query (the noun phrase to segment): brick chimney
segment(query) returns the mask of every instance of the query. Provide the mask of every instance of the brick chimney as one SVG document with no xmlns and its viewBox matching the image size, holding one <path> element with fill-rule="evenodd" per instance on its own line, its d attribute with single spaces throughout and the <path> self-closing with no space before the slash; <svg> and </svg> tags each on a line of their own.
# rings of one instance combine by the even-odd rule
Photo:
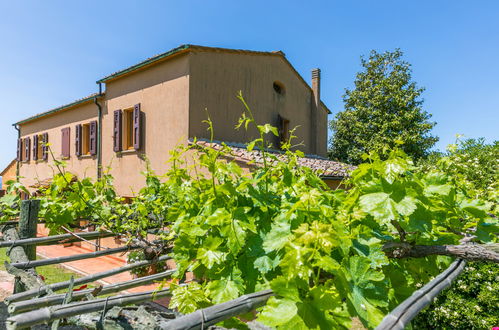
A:
<svg viewBox="0 0 499 330">
<path fill-rule="evenodd" d="M 312 70 L 312 90 L 314 95 L 314 99 L 316 107 L 318 110 L 320 107 L 320 88 L 321 70 L 318 68 Z"/>
<path fill-rule="evenodd" d="M 319 118 L 320 100 L 320 81 L 321 71 L 318 67 L 312 70 L 312 86 L 313 100 L 311 103 L 311 111 L 310 122 L 311 126 L 310 135 L 310 149 L 311 153 L 316 154 L 319 152 L 319 141 L 320 135 L 318 131 Z"/>
</svg>

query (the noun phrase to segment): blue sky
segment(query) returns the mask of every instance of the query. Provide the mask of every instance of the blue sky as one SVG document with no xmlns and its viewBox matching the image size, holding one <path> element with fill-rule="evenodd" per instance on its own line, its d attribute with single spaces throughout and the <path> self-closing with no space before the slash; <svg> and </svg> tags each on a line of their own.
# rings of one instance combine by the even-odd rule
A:
<svg viewBox="0 0 499 330">
<path fill-rule="evenodd" d="M 310 81 L 310 70 L 316 66 L 322 69 L 322 98 L 335 114 L 343 109 L 342 96 L 346 87 L 351 87 L 356 73 L 360 68 L 359 57 L 373 49 L 382 51 L 400 48 L 405 52 L 405 59 L 413 64 L 413 79 L 426 88 L 424 109 L 432 114 L 437 124 L 433 133 L 441 138 L 436 148 L 442 149 L 454 142 L 456 132 L 471 137 L 485 137 L 489 142 L 499 139 L 499 1 L 384 1 L 179 1 L 14 1 L 0 0 L 0 96 L 2 101 L 0 125 L 0 169 L 15 157 L 16 132 L 11 124 L 21 119 L 69 102 L 96 91 L 96 79 L 184 43 L 258 50 L 282 50 L 306 80 Z"/>
</svg>

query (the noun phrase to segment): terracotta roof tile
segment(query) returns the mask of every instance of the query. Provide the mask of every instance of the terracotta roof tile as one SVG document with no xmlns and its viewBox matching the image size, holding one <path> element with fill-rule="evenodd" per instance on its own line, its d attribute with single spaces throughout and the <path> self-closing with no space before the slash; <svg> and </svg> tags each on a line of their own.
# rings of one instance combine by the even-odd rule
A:
<svg viewBox="0 0 499 330">
<path fill-rule="evenodd" d="M 351 165 L 335 161 L 333 161 L 323 157 L 314 155 L 305 155 L 305 157 L 298 158 L 298 165 L 307 167 L 317 172 L 320 177 L 336 177 L 340 178 L 347 177 L 356 167 Z M 262 152 L 257 149 L 250 151 L 247 150 L 244 144 L 238 143 L 233 143 L 223 142 L 231 149 L 231 153 L 228 157 L 236 161 L 247 163 L 252 163 L 256 166 L 261 166 L 263 163 L 263 159 Z M 211 142 L 206 140 L 200 139 L 202 140 L 196 140 L 196 145 L 212 148 L 216 150 L 223 148 L 221 141 L 215 141 Z M 275 150 L 267 150 L 267 152 L 271 153 L 281 160 L 285 157 L 282 152 Z M 188 143 L 193 144 L 194 140 L 190 139 Z"/>
</svg>

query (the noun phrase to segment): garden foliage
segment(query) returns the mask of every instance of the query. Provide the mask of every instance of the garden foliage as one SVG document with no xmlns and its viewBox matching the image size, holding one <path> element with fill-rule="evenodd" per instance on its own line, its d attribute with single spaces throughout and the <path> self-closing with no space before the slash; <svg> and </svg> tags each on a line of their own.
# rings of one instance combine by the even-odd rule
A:
<svg viewBox="0 0 499 330">
<path fill-rule="evenodd" d="M 372 50 L 368 59 L 360 58 L 363 70 L 358 73 L 354 82 L 355 88 L 347 89 L 343 97 L 344 105 L 344 111 L 339 112 L 330 123 L 332 134 L 330 145 L 330 155 L 332 159 L 337 159 L 352 164 L 358 164 L 363 162 L 362 154 L 372 152 L 380 153 L 383 158 L 386 151 L 398 147 L 415 160 L 426 156 L 433 145 L 437 142 L 438 138 L 429 134 L 435 123 L 429 121 L 431 115 L 422 109 L 423 101 L 421 96 L 424 90 L 416 85 L 411 76 L 411 67 L 409 63 L 402 60 L 403 52 L 397 49 L 393 52 L 378 53 Z"/>
<path fill-rule="evenodd" d="M 489 329 L 499 324 L 499 315 L 497 311 L 499 307 L 499 269 L 498 265 L 479 262 L 474 262 L 468 264 L 456 282 L 447 290 L 441 293 L 433 304 L 419 314 L 415 321 L 416 329 Z M 497 213 L 499 197 L 499 141 L 487 145 L 483 139 L 462 139 L 458 138 L 455 144 L 449 146 L 447 151 L 444 155 L 435 154 L 420 163 L 423 170 L 432 170 L 439 169 L 451 174 L 456 178 L 456 182 L 464 187 L 470 195 L 485 199 L 493 204 Z"/>
<path fill-rule="evenodd" d="M 357 316 L 366 327 L 374 328 L 387 313 L 410 295 L 416 288 L 416 283 L 426 283 L 448 265 L 452 258 L 440 256 L 406 259 L 389 259 L 383 249 L 385 243 L 396 242 L 424 245 L 457 244 L 467 230 L 476 229 L 476 243 L 487 243 L 496 239 L 497 223 L 491 204 L 470 195 L 464 186 L 457 184 L 455 177 L 438 169 L 420 172 L 403 150 L 393 149 L 384 160 L 374 153 L 364 156 L 364 160 L 344 183 L 349 189 L 330 190 L 313 170 L 297 166 L 297 158 L 304 154 L 292 150 L 291 141 L 283 145 L 284 154 L 278 155 L 266 152 L 268 135 L 277 135 L 277 129 L 269 125 L 257 125 L 248 107 L 237 126 L 239 130 L 254 125 L 260 133 L 260 137 L 248 145 L 249 149 L 257 148 L 263 155 L 263 164 L 249 173 L 230 160 L 230 148 L 216 150 L 194 144 L 179 147 L 171 153 L 171 168 L 161 179 L 148 170 L 146 174 L 146 185 L 129 205 L 115 195 L 109 176 L 97 184 L 89 180 L 73 181 L 69 173 L 58 174 L 41 196 L 43 208 L 42 213 L 51 229 L 56 232 L 61 225 L 70 225 L 74 218 L 87 217 L 98 225 L 126 235 L 145 238 L 149 228 L 168 228 L 158 237 L 173 248 L 172 255 L 177 265 L 176 278 L 182 279 L 191 271 L 196 279 L 185 286 L 171 285 L 173 290 L 172 305 L 184 313 L 230 300 L 245 294 L 271 288 L 275 294 L 256 315 L 257 319 L 268 326 L 286 329 L 326 329 L 349 328 L 352 317 Z M 232 319 L 225 324 L 243 328 L 245 324 L 238 319 Z M 9 200 L 1 205 L 8 206 L 15 201 Z"/>
</svg>

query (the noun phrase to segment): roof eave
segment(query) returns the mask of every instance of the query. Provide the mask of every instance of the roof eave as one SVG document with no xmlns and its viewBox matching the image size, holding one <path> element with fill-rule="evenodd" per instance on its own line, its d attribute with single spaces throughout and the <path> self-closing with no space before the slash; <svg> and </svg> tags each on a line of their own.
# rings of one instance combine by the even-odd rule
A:
<svg viewBox="0 0 499 330">
<path fill-rule="evenodd" d="M 341 181 L 345 179 L 348 176 L 334 175 L 320 175 L 318 176 L 322 179 L 329 180 L 337 180 Z"/>
<path fill-rule="evenodd" d="M 3 177 L 5 173 L 6 173 L 8 169 L 16 163 L 16 159 L 12 160 L 0 173 L 0 177 L 1 176 Z"/>
<path fill-rule="evenodd" d="M 118 71 L 99 80 L 95 83 L 106 83 L 119 78 L 156 64 L 175 56 L 191 51 L 196 50 L 205 51 L 241 53 L 261 55 L 272 56 L 277 56 L 283 59 L 286 63 L 304 84 L 311 90 L 312 90 L 310 86 L 294 67 L 286 57 L 282 51 L 273 51 L 275 52 L 245 50 L 203 46 L 188 44 L 184 44 L 160 55 L 150 58 L 139 63 L 122 70 Z M 328 114 L 332 113 L 321 99 L 321 106 L 325 109 Z"/>
<path fill-rule="evenodd" d="M 73 102 L 56 108 L 36 115 L 17 122 L 12 125 L 21 125 L 53 114 L 66 110 L 70 109 L 77 106 L 93 101 L 96 98 L 101 98 L 105 94 L 104 93 L 100 94 L 95 94 Z"/>
<path fill-rule="evenodd" d="M 131 66 L 125 69 L 118 71 L 99 80 L 95 83 L 106 83 L 110 81 L 131 73 L 137 70 L 142 69 L 167 59 L 174 55 L 178 55 L 185 52 L 192 47 L 189 43 L 175 48 L 167 52 L 151 58 L 143 61 L 137 64 Z"/>
</svg>

